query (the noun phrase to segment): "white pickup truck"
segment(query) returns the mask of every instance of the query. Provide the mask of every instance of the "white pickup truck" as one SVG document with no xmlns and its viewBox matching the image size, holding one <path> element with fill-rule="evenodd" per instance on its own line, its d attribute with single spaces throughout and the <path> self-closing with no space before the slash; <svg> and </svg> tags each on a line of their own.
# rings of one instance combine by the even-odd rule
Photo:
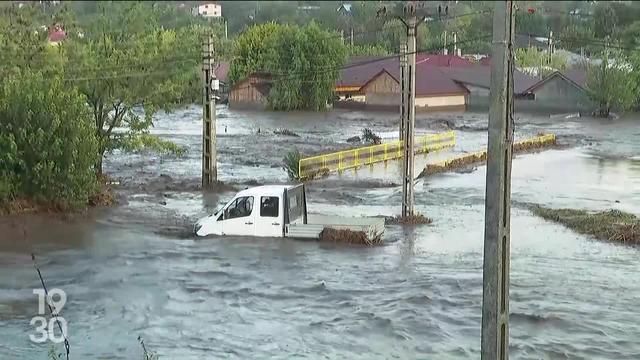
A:
<svg viewBox="0 0 640 360">
<path fill-rule="evenodd" d="M 214 214 L 198 220 L 194 226 L 194 231 L 197 236 L 220 235 L 269 237 L 284 237 L 310 239 L 319 239 L 322 232 L 326 227 L 339 230 L 344 229 L 359 232 L 363 232 L 368 240 L 379 240 L 384 232 L 384 218 L 359 218 L 339 217 L 307 214 L 306 195 L 304 185 L 299 185 L 272 185 L 255 187 L 244 190 L 236 194 L 232 200 Z"/>
</svg>

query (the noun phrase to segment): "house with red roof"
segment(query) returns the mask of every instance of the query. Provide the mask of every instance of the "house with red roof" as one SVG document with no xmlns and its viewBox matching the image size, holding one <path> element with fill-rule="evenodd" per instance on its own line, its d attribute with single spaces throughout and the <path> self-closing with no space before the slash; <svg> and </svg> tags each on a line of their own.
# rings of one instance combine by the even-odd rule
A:
<svg viewBox="0 0 640 360">
<path fill-rule="evenodd" d="M 400 99 L 400 66 L 399 59 L 395 57 L 391 58 L 383 57 L 373 58 L 358 58 L 346 66 L 341 72 L 335 90 L 340 100 L 334 103 L 335 108 L 352 108 L 390 110 L 394 111 L 399 109 Z M 464 110 L 468 93 L 467 89 L 453 81 L 445 75 L 438 71 L 439 68 L 466 68 L 474 65 L 471 61 L 455 55 L 431 54 L 416 54 L 416 111 L 448 110 L 459 109 Z"/>
</svg>

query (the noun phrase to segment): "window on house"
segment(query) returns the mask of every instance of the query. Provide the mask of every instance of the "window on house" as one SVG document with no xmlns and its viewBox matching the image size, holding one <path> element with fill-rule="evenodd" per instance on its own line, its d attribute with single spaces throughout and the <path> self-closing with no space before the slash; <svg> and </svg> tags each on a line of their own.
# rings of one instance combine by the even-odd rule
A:
<svg viewBox="0 0 640 360">
<path fill-rule="evenodd" d="M 261 217 L 279 217 L 279 197 L 261 197 L 261 201 L 260 214 Z"/>
<path fill-rule="evenodd" d="M 230 219 L 242 217 L 246 217 L 251 215 L 253 207 L 253 197 L 241 197 L 236 199 L 229 205 L 225 211 L 224 218 L 225 220 Z"/>
</svg>

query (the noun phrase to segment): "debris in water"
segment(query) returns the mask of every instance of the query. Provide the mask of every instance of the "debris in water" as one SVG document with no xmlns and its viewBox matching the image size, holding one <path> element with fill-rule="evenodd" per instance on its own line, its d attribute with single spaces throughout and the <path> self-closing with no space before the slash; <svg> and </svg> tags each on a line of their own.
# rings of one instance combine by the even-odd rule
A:
<svg viewBox="0 0 640 360">
<path fill-rule="evenodd" d="M 279 135 L 296 137 L 300 137 L 301 136 L 291 130 L 285 129 L 276 129 L 275 131 L 274 129 L 274 134 Z"/>
<path fill-rule="evenodd" d="M 617 210 L 611 210 L 599 212 L 589 212 L 585 210 L 567 209 L 553 209 L 540 206 L 532 206 L 531 211 L 536 215 L 548 220 L 556 222 L 564 225 L 570 229 L 581 234 L 590 235 L 600 240 L 624 243 L 622 244 L 640 245 L 640 219 L 634 215 Z"/>
<path fill-rule="evenodd" d="M 485 163 L 487 159 L 487 150 L 466 154 L 434 164 L 428 164 L 419 175 L 418 178 L 434 174 L 458 170 Z M 513 143 L 513 154 L 532 152 L 544 148 L 557 146 L 556 136 L 553 134 L 540 134 L 533 138 Z"/>
<path fill-rule="evenodd" d="M 351 137 L 346 140 L 348 143 L 361 142 L 361 140 L 360 136 L 354 136 L 352 137 Z"/>
<path fill-rule="evenodd" d="M 367 128 L 364 128 L 363 131 L 362 140 L 369 143 L 376 145 L 382 144 L 382 140 L 380 136 L 374 133 L 371 129 Z"/>
<path fill-rule="evenodd" d="M 338 243 L 342 243 L 352 245 L 360 245 L 373 246 L 380 245 L 384 242 L 381 237 L 377 237 L 370 240 L 365 233 L 361 231 L 355 231 L 347 229 L 336 229 L 327 227 L 321 232 L 320 236 L 320 240 L 326 242 Z"/>
<path fill-rule="evenodd" d="M 385 223 L 388 224 L 414 225 L 430 224 L 432 223 L 432 219 L 425 216 L 417 213 L 415 214 L 403 217 L 401 216 L 389 217 L 385 218 Z"/>
</svg>

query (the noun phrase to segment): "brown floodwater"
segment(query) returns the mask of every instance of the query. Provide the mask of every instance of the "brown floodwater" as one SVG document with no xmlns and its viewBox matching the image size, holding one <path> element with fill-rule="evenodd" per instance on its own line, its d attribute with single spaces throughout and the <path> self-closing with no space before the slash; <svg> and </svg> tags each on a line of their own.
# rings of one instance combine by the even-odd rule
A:
<svg viewBox="0 0 640 360">
<path fill-rule="evenodd" d="M 482 290 L 482 256 L 485 168 L 481 166 L 471 172 L 440 174 L 416 183 L 416 210 L 434 219 L 433 225 L 415 228 L 387 227 L 385 246 L 373 248 L 331 246 L 315 242 L 265 238 L 193 238 L 187 235 L 189 224 L 213 209 L 250 183 L 281 183 L 288 180 L 279 162 L 294 147 L 307 154 L 348 145 L 345 140 L 367 127 L 388 137 L 396 135 L 396 115 L 339 111 L 318 114 L 245 112 L 218 108 L 219 160 L 220 179 L 234 188 L 206 195 L 197 190 L 200 170 L 200 107 L 157 117 L 153 132 L 189 148 L 186 157 L 112 153 L 105 160 L 106 171 L 121 182 L 120 191 L 128 201 L 116 208 L 95 210 L 85 216 L 68 219 L 35 216 L 0 219 L 0 359 L 47 359 L 48 344 L 32 344 L 28 335 L 37 333 L 29 321 L 38 313 L 38 297 L 32 291 L 41 287 L 29 255 L 34 250 L 48 287 L 65 290 L 68 300 L 61 312 L 68 324 L 72 359 L 139 359 L 142 353 L 136 337 L 143 336 L 147 348 L 158 353 L 161 359 L 244 358 L 370 359 L 479 358 Z M 596 241 L 535 217 L 526 209 L 529 203 L 596 210 L 614 208 L 640 215 L 640 116 L 612 121 L 586 118 L 558 119 L 518 114 L 515 138 L 533 136 L 540 132 L 555 132 L 565 148 L 517 156 L 513 163 L 510 353 L 516 359 L 640 359 L 640 310 L 640 249 Z M 391 162 L 324 178 L 309 184 L 309 212 L 345 215 L 397 215 L 400 211 L 400 164 Z M 455 129 L 458 143 L 451 151 L 418 157 L 418 167 L 458 152 L 479 150 L 486 145 L 487 115 L 478 113 L 421 115 L 415 127 L 420 134 Z M 290 128 L 301 137 L 274 136 L 269 133 L 278 128 Z M 29 240 L 23 239 L 22 226 L 27 227 Z"/>
</svg>

